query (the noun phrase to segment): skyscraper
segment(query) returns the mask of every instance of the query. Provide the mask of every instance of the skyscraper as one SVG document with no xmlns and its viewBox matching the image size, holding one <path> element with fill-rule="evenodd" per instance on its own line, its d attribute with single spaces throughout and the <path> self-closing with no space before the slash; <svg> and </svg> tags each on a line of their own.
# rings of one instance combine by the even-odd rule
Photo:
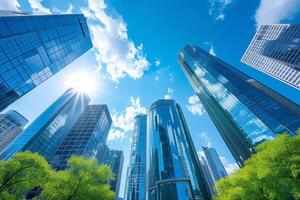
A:
<svg viewBox="0 0 300 200">
<path fill-rule="evenodd" d="M 88 105 L 83 112 L 79 117 L 69 132 L 62 141 L 62 142 L 56 150 L 53 157 L 51 158 L 51 162 L 54 168 L 58 170 L 64 170 L 67 166 L 67 160 L 73 155 L 82 156 L 88 158 L 96 158 L 98 152 L 104 150 L 107 138 L 112 122 L 110 114 L 106 105 Z"/>
<path fill-rule="evenodd" d="M 10 110 L 3 114 L 0 114 L 0 153 L 20 134 L 23 130 L 23 129 L 28 122 L 28 121 L 26 118 L 16 111 L 12 110 Z"/>
<path fill-rule="evenodd" d="M 248 65 L 257 69 L 298 89 L 300 89 L 300 24 L 271 24 L 269 25 L 262 25 L 257 32 L 251 42 L 243 56 L 241 61 Z"/>
<path fill-rule="evenodd" d="M 210 195 L 213 196 L 215 192 L 214 187 L 214 183 L 215 185 L 214 179 L 212 175 L 206 160 L 205 157 L 201 156 L 199 156 L 200 164 L 204 174 L 205 180 L 207 183 L 207 185 L 209 189 Z"/>
<path fill-rule="evenodd" d="M 56 149 L 67 134 L 80 115 L 88 104 L 90 100 L 88 96 L 82 93 L 76 92 L 70 88 L 61 96 L 50 106 L 35 120 L 21 133 L 19 137 L 14 140 L 13 142 L 0 156 L 1 159 L 8 159 L 12 157 L 17 152 L 26 150 L 39 153 L 47 159 L 51 158 Z"/>
<path fill-rule="evenodd" d="M 102 159 L 101 163 L 109 165 L 111 167 L 112 171 L 115 175 L 115 180 L 109 180 L 109 184 L 111 187 L 111 188 L 115 193 L 115 200 L 118 200 L 119 198 L 120 183 L 121 183 L 122 172 L 124 159 L 123 152 L 119 150 L 117 150 L 106 148 L 105 154 L 103 154 L 104 156 Z"/>
<path fill-rule="evenodd" d="M 0 12 L 0 17 L 0 105 L 0 111 L 31 90 L 52 76 L 65 67 L 92 47 L 91 39 L 87 25 L 86 20 L 82 14 L 62 15 L 34 15 L 14 12 L 9 14 Z"/>
<path fill-rule="evenodd" d="M 214 183 L 215 182 L 219 180 L 228 176 L 228 175 L 219 157 L 219 156 L 216 151 L 215 148 L 211 147 L 202 147 L 203 151 L 205 155 L 206 160 L 208 164 L 209 169 L 214 179 Z"/>
<path fill-rule="evenodd" d="M 159 100 L 151 105 L 148 112 L 147 127 L 147 160 L 146 165 L 147 179 L 146 194 L 148 200 L 179 200 L 202 199 L 210 199 L 209 192 L 204 178 L 204 174 L 200 166 L 196 151 L 194 146 L 180 106 L 172 100 Z"/>
<path fill-rule="evenodd" d="M 179 55 L 179 62 L 188 79 L 199 98 L 233 155 L 239 166 L 242 166 L 245 160 L 254 152 L 253 147 L 262 142 L 274 139 L 279 133 L 286 133 L 292 136 L 296 135 L 296 133 L 300 126 L 300 107 L 286 98 L 281 96 L 235 68 L 205 51 L 194 45 L 187 45 Z"/>
<path fill-rule="evenodd" d="M 135 117 L 134 121 L 134 125 L 131 145 L 130 160 L 128 169 L 126 182 L 125 195 L 124 200 L 146 200 L 145 194 L 146 172 L 146 149 L 147 123 L 147 115 L 143 114 L 140 114 Z"/>
</svg>

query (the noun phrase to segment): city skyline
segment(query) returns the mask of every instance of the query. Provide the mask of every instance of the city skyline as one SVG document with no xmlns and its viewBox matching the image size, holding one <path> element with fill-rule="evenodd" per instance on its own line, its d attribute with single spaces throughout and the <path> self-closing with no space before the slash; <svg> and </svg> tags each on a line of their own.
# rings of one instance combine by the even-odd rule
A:
<svg viewBox="0 0 300 200">
<path fill-rule="evenodd" d="M 113 148 L 124 150 L 124 169 L 128 166 L 129 159 L 131 131 L 133 124 L 133 119 L 136 114 L 146 112 L 148 105 L 160 98 L 173 98 L 181 105 L 189 127 L 197 151 L 201 151 L 201 146 L 211 143 L 215 146 L 227 170 L 231 172 L 237 167 L 230 153 L 206 112 L 194 93 L 176 60 L 177 53 L 187 44 L 191 42 L 199 45 L 206 50 L 236 67 L 252 77 L 256 78 L 282 95 L 299 104 L 299 91 L 289 87 L 239 62 L 254 34 L 258 25 L 269 23 L 296 23 L 300 18 L 298 11 L 299 3 L 292 1 L 287 9 L 295 9 L 286 15 L 277 17 L 273 15 L 267 20 L 262 20 L 262 12 L 266 16 L 268 12 L 261 0 L 251 1 L 231 1 L 225 5 L 217 3 L 213 5 L 208 2 L 190 1 L 193 3 L 166 1 L 162 2 L 158 1 L 152 2 L 143 1 L 139 3 L 129 0 L 121 3 L 115 0 L 99 1 L 92 0 L 86 1 L 61 1 L 45 0 L 35 4 L 26 0 L 16 0 L 16 5 L 10 2 L 0 5 L 0 10 L 4 6 L 21 11 L 54 13 L 58 14 L 75 13 L 82 13 L 87 17 L 94 48 L 90 50 L 64 69 L 8 107 L 19 112 L 32 122 L 39 115 L 59 96 L 68 88 L 66 81 L 71 73 L 75 71 L 85 70 L 97 75 L 98 87 L 91 96 L 91 104 L 107 104 L 112 115 L 113 125 L 108 138 L 108 145 Z M 126 170 L 123 173 L 120 196 L 123 196 Z M 274 12 L 286 9 L 279 6 Z M 142 13 L 143 17 L 137 19 L 136 15 Z M 117 48 L 112 48 L 114 44 Z"/>
</svg>

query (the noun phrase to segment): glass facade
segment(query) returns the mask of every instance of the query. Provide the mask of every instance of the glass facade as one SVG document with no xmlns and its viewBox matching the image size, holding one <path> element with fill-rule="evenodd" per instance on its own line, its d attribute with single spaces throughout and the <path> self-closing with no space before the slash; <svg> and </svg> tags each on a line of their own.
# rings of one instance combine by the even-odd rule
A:
<svg viewBox="0 0 300 200">
<path fill-rule="evenodd" d="M 257 69 L 300 90 L 300 24 L 271 24 L 269 25 L 262 25 L 257 32 L 243 56 L 241 61 L 248 65 Z"/>
<path fill-rule="evenodd" d="M 82 93 L 76 92 L 73 90 L 69 89 L 61 96 L 49 107 L 35 120 L 17 137 L 14 141 L 0 156 L 1 159 L 7 159 L 11 158 L 14 154 L 20 151 L 26 151 L 26 150 L 39 153 L 47 159 L 51 158 L 56 149 L 64 138 L 85 108 L 88 104 L 90 100 L 88 96 Z"/>
<path fill-rule="evenodd" d="M 202 147 L 203 151 L 205 155 L 206 160 L 208 164 L 208 166 L 213 177 L 215 182 L 219 180 L 228 176 L 228 175 L 219 157 L 219 156 L 216 151 L 215 148 L 211 147 Z"/>
<path fill-rule="evenodd" d="M 199 159 L 200 161 L 201 167 L 204 173 L 205 180 L 208 186 L 210 194 L 212 197 L 215 193 L 214 186 L 215 183 L 212 175 L 210 171 L 209 167 L 205 158 L 206 157 L 200 156 L 199 155 Z"/>
<path fill-rule="evenodd" d="M 55 152 L 51 162 L 54 168 L 58 170 L 63 170 L 67 168 L 67 160 L 73 155 L 81 156 L 89 158 L 96 158 L 99 151 L 103 151 L 107 138 L 112 121 L 108 109 L 106 105 L 88 105 L 78 119 Z"/>
<path fill-rule="evenodd" d="M 119 200 L 119 193 L 121 180 L 122 174 L 123 165 L 124 159 L 123 152 L 119 150 L 110 149 L 106 147 L 104 155 L 102 158 L 101 163 L 109 165 L 111 167 L 112 171 L 115 175 L 115 180 L 109 180 L 108 182 L 111 187 L 111 191 L 112 189 L 115 193 L 115 200 Z"/>
<path fill-rule="evenodd" d="M 146 148 L 147 122 L 147 115 L 143 114 L 135 116 L 131 146 L 130 159 L 127 175 L 125 193 L 124 200 L 146 200 L 145 194 L 146 194 L 145 190 L 146 186 Z"/>
<path fill-rule="evenodd" d="M 12 110 L 10 110 L 3 114 L 0 114 L 0 153 L 20 134 L 23 130 L 23 129 L 28 122 L 28 121 L 26 118 L 16 111 Z"/>
<path fill-rule="evenodd" d="M 183 70 L 199 98 L 239 165 L 242 166 L 245 160 L 249 158 L 254 151 L 253 147 L 262 142 L 274 139 L 279 134 L 286 133 L 293 137 L 299 129 L 300 125 L 300 107 L 287 99 L 261 84 L 235 68 L 196 46 L 194 45 L 187 45 L 179 55 L 179 62 Z"/>
<path fill-rule="evenodd" d="M 147 160 L 146 164 L 147 178 L 146 194 L 148 200 L 183 200 L 206 199 L 210 199 L 209 192 L 205 181 L 203 172 L 186 123 L 180 106 L 172 100 L 159 100 L 152 104 L 149 109 L 147 119 Z"/>
<path fill-rule="evenodd" d="M 0 14 L 0 111 L 4 109 L 16 100 L 55 74 L 91 48 L 92 44 L 87 25 L 86 20 L 83 15 L 79 14 L 65 15 L 33 15 L 23 14 L 4 16 Z"/>
</svg>

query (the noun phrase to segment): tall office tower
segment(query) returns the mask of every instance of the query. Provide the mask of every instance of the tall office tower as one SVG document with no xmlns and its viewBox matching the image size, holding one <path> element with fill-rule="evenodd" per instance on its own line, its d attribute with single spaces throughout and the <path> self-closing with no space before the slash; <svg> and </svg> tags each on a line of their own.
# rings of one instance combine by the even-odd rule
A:
<svg viewBox="0 0 300 200">
<path fill-rule="evenodd" d="M 183 70 L 199 98 L 233 155 L 239 166 L 243 166 L 244 161 L 249 158 L 254 151 L 253 147 L 262 142 L 274 139 L 279 133 L 286 133 L 292 136 L 295 135 L 300 126 L 300 107 L 282 96 L 281 96 L 235 68 L 205 51 L 194 45 L 187 45 L 179 55 L 179 62 Z"/>
<path fill-rule="evenodd" d="M 147 156 L 146 169 L 147 179 L 146 194 L 148 200 L 171 200 L 210 199 L 209 191 L 204 178 L 204 174 L 202 170 L 191 137 L 180 106 L 174 100 L 158 100 L 150 106 L 148 113 L 147 126 Z"/>
<path fill-rule="evenodd" d="M 143 114 L 140 114 L 135 117 L 131 146 L 130 159 L 127 175 L 125 193 L 124 200 L 146 200 L 145 194 L 146 180 L 146 149 L 147 123 L 147 115 Z"/>
<path fill-rule="evenodd" d="M 67 134 L 80 115 L 88 104 L 90 100 L 88 96 L 82 93 L 76 92 L 70 88 L 61 96 L 49 107 L 35 120 L 21 133 L 5 151 L 4 150 L 0 156 L 0 159 L 8 159 L 12 157 L 17 152 L 26 150 L 39 153 L 47 159 L 51 158 L 56 149 Z"/>
<path fill-rule="evenodd" d="M 215 182 L 219 180 L 228 176 L 228 175 L 219 157 L 219 156 L 216 151 L 215 148 L 211 147 L 202 147 L 203 151 L 205 155 L 206 160 L 208 164 L 208 166 L 213 177 Z"/>
<path fill-rule="evenodd" d="M 215 194 L 214 186 L 215 182 L 208 165 L 206 160 L 205 157 L 201 156 L 199 156 L 200 163 L 203 171 L 204 173 L 205 180 L 207 183 L 211 197 L 212 196 Z"/>
<path fill-rule="evenodd" d="M 91 39 L 87 25 L 86 20 L 83 15 L 79 14 L 65 15 L 34 15 L 18 13 L 7 13 L 0 12 L 0 111 L 31 90 L 61 70 L 92 47 Z"/>
<path fill-rule="evenodd" d="M 82 156 L 88 158 L 96 158 L 97 153 L 104 150 L 107 138 L 112 122 L 110 114 L 106 105 L 88 105 L 78 119 L 55 152 L 53 157 L 51 158 L 51 162 L 54 168 L 58 170 L 63 170 L 67 168 L 67 160 L 73 155 Z"/>
<path fill-rule="evenodd" d="M 300 24 L 271 24 L 269 25 L 262 25 L 257 32 L 251 42 L 241 60 L 243 62 L 248 65 L 257 69 L 298 89 L 300 89 Z"/>
<path fill-rule="evenodd" d="M 10 110 L 3 114 L 0 114 L 0 153 L 20 134 L 23 130 L 23 129 L 28 122 L 28 121 L 26 118 L 16 111 L 12 110 Z"/>
<path fill-rule="evenodd" d="M 110 166 L 112 170 L 112 171 L 115 175 L 115 180 L 109 180 L 109 184 L 111 187 L 111 188 L 115 193 L 115 200 L 118 200 L 119 198 L 120 183 L 121 183 L 122 172 L 124 159 L 123 152 L 119 150 L 110 149 L 106 147 L 106 150 L 101 162 L 102 164 L 106 164 Z"/>
</svg>

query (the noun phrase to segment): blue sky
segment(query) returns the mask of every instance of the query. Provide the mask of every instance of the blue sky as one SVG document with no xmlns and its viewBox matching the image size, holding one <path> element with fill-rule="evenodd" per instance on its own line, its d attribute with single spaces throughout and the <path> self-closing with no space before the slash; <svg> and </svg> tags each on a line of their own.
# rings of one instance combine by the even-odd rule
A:
<svg viewBox="0 0 300 200">
<path fill-rule="evenodd" d="M 123 196 L 125 174 L 129 160 L 131 130 L 134 116 L 141 112 L 146 112 L 148 106 L 155 101 L 162 98 L 173 98 L 181 105 L 197 150 L 200 151 L 202 145 L 212 145 L 216 148 L 224 163 L 227 170 L 234 170 L 236 166 L 231 155 L 198 99 L 194 97 L 194 93 L 185 76 L 177 63 L 178 52 L 188 43 L 194 43 L 250 75 L 300 105 L 300 92 L 241 63 L 240 60 L 256 29 L 257 25 L 267 23 L 299 23 L 300 17 L 300 0 L 294 0 L 150 0 L 29 0 L 1 0 L 0 9 L 19 10 L 40 13 L 83 13 L 88 19 L 89 27 L 93 40 L 94 48 L 82 56 L 63 70 L 7 108 L 17 110 L 31 121 L 35 119 L 39 114 L 67 89 L 68 85 L 65 80 L 74 72 L 84 69 L 97 74 L 97 89 L 91 96 L 93 104 L 107 104 L 111 113 L 114 123 L 110 133 L 108 143 L 110 147 L 124 150 L 125 159 L 120 196 Z"/>
</svg>

